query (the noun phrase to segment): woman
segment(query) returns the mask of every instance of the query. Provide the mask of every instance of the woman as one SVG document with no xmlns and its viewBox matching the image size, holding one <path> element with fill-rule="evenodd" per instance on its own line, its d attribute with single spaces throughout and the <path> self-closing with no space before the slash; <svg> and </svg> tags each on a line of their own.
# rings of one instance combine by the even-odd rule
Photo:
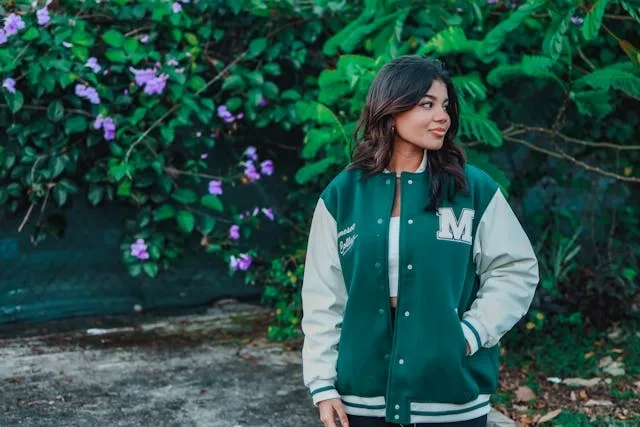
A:
<svg viewBox="0 0 640 427">
<path fill-rule="evenodd" d="M 459 106 L 452 80 L 439 62 L 416 56 L 402 56 L 383 66 L 371 85 L 355 134 L 358 142 L 351 164 L 326 187 L 319 200 L 312 219 L 302 290 L 303 365 L 304 379 L 325 427 L 336 427 L 335 416 L 343 427 L 414 426 L 486 426 L 490 398 L 498 383 L 498 341 L 529 309 L 538 281 L 538 264 L 530 243 L 497 184 L 482 171 L 466 164 L 463 151 L 454 144 L 459 122 Z"/>
</svg>

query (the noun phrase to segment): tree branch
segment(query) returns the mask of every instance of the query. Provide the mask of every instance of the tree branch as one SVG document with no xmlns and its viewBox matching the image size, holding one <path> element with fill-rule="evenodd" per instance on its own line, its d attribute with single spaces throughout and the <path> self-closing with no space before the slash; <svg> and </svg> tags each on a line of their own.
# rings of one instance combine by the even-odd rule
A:
<svg viewBox="0 0 640 427">
<path fill-rule="evenodd" d="M 563 159 L 567 160 L 589 171 L 597 173 L 618 180 L 627 182 L 640 183 L 640 178 L 636 177 L 628 177 L 603 170 L 599 168 L 583 162 L 563 152 L 555 152 L 537 146 L 527 141 L 509 136 L 504 136 L 504 139 L 510 141 L 518 143 L 525 146 L 535 151 L 543 153 L 552 157 Z"/>
</svg>

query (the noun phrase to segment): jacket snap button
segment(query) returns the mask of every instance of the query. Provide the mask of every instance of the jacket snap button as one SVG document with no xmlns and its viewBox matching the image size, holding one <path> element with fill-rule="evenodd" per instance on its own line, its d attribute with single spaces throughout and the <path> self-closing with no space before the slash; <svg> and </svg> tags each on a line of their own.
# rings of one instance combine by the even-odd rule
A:
<svg viewBox="0 0 640 427">
<path fill-rule="evenodd" d="M 396 411 L 397 410 L 401 408 L 400 407 L 397 403 L 395 406 Z"/>
<path fill-rule="evenodd" d="M 407 267 L 408 270 L 412 270 L 413 268 L 413 267 L 410 263 Z"/>
<path fill-rule="evenodd" d="M 412 179 L 408 180 L 408 184 L 412 184 L 414 182 L 411 180 Z"/>
<path fill-rule="evenodd" d="M 405 317 L 409 317 L 410 315 L 410 313 L 411 312 L 407 311 L 404 313 Z"/>
<path fill-rule="evenodd" d="M 399 419 L 399 415 L 395 415 L 394 419 L 395 417 L 395 419 Z"/>
<path fill-rule="evenodd" d="M 378 224 L 382 224 L 383 221 L 382 218 L 379 218 L 377 221 Z"/>
<path fill-rule="evenodd" d="M 400 365 L 403 365 L 404 363 L 404 359 L 400 359 L 399 362 Z"/>
<path fill-rule="evenodd" d="M 413 224 L 413 220 L 411 219 L 409 219 L 408 222 L 408 224 Z"/>
</svg>

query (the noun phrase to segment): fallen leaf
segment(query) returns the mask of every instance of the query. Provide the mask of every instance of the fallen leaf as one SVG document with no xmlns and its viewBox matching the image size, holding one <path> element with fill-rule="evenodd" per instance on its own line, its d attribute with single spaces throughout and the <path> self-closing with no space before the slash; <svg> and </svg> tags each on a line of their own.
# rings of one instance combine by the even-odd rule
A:
<svg viewBox="0 0 640 427">
<path fill-rule="evenodd" d="M 575 378 L 567 378 L 563 380 L 563 383 L 568 386 L 579 387 L 593 387 L 597 385 L 601 382 L 601 379 L 597 377 L 589 379 Z"/>
<path fill-rule="evenodd" d="M 624 349 L 615 348 L 611 350 L 610 351 L 620 354 L 624 353 Z"/>
<path fill-rule="evenodd" d="M 520 386 L 515 392 L 517 402 L 527 402 L 531 400 L 536 399 L 536 395 L 535 394 L 529 387 L 525 386 Z"/>
<path fill-rule="evenodd" d="M 579 392 L 579 396 L 582 400 L 586 400 L 588 399 L 588 395 L 585 390 L 580 390 Z"/>
<path fill-rule="evenodd" d="M 577 397 L 574 391 L 572 391 L 570 395 L 570 399 L 575 402 L 577 399 Z"/>
<path fill-rule="evenodd" d="M 614 405 L 613 402 L 606 400 L 598 400 L 592 399 L 583 404 L 586 406 L 612 406 Z"/>
<path fill-rule="evenodd" d="M 550 377 L 546 379 L 548 380 L 547 381 L 551 382 L 555 384 L 561 383 L 563 380 L 561 378 L 555 377 Z"/>
<path fill-rule="evenodd" d="M 633 383 L 634 386 L 638 388 L 640 388 L 640 381 L 637 381 Z"/>
<path fill-rule="evenodd" d="M 613 359 L 609 356 L 607 356 L 599 360 L 598 366 L 601 368 L 604 368 L 612 364 L 613 363 Z"/>
<path fill-rule="evenodd" d="M 587 359 L 588 359 L 594 356 L 595 353 L 592 351 L 593 352 L 589 352 L 584 355 L 584 358 Z"/>
<path fill-rule="evenodd" d="M 620 362 L 614 362 L 604 368 L 603 371 L 604 372 L 610 375 L 615 376 L 621 376 L 625 375 L 624 363 Z"/>
<path fill-rule="evenodd" d="M 557 409 L 551 412 L 550 412 L 543 416 L 538 420 L 538 424 L 543 424 L 541 423 L 547 422 L 557 417 L 562 411 L 562 409 Z"/>
</svg>

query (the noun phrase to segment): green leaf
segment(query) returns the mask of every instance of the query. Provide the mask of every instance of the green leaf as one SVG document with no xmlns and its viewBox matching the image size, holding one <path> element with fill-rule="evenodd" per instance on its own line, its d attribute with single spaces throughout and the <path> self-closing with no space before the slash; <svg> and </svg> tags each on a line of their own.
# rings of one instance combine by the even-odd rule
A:
<svg viewBox="0 0 640 427">
<path fill-rule="evenodd" d="M 184 204 L 191 204 L 197 201 L 197 195 L 194 190 L 190 189 L 182 188 L 174 191 L 171 195 L 172 198 L 177 201 Z"/>
<path fill-rule="evenodd" d="M 24 97 L 20 91 L 16 91 L 15 93 L 11 93 L 5 90 L 4 89 L 4 94 L 7 104 L 12 112 L 15 113 L 19 111 L 23 107 L 24 103 Z"/>
<path fill-rule="evenodd" d="M 251 41 L 249 45 L 248 52 L 249 57 L 253 58 L 255 57 L 264 51 L 267 46 L 267 39 L 265 38 L 256 38 Z"/>
<path fill-rule="evenodd" d="M 52 171 L 51 178 L 57 178 L 63 172 L 65 168 L 66 162 L 65 158 L 61 156 L 54 156 L 51 161 L 52 165 Z"/>
<path fill-rule="evenodd" d="M 87 119 L 83 116 L 73 116 L 66 120 L 65 125 L 65 133 L 70 134 L 84 132 L 88 127 L 88 123 Z"/>
<path fill-rule="evenodd" d="M 591 86 L 596 89 L 614 89 L 621 90 L 637 97 L 640 96 L 640 78 L 626 71 L 611 66 L 609 67 L 596 70 L 582 77 L 573 83 L 577 87 Z"/>
<path fill-rule="evenodd" d="M 131 195 L 132 182 L 128 179 L 124 179 L 126 180 L 121 181 L 118 186 L 117 189 L 117 194 L 118 196 L 127 197 Z"/>
<path fill-rule="evenodd" d="M 582 27 L 582 34 L 586 40 L 592 40 L 597 36 L 602 23 L 602 20 L 609 0 L 596 0 L 596 1 L 592 8 L 590 9 L 585 18 Z"/>
<path fill-rule="evenodd" d="M 124 35 L 117 30 L 109 29 L 102 35 L 102 39 L 104 40 L 106 44 L 113 47 L 118 48 L 122 47 L 125 39 Z"/>
<path fill-rule="evenodd" d="M 224 82 L 222 86 L 222 90 L 230 90 L 241 89 L 245 87 L 245 85 L 243 79 L 238 75 L 230 75 Z"/>
<path fill-rule="evenodd" d="M 47 109 L 47 115 L 50 120 L 54 122 L 61 120 L 64 114 L 64 108 L 62 102 L 59 100 L 54 100 Z"/>
<path fill-rule="evenodd" d="M 112 62 L 121 63 L 123 63 L 127 61 L 127 57 L 126 53 L 122 50 L 118 49 L 110 48 L 105 52 L 105 56 Z"/>
<path fill-rule="evenodd" d="M 153 219 L 156 221 L 161 221 L 175 217 L 175 210 L 173 206 L 169 204 L 163 204 L 153 211 Z"/>
<path fill-rule="evenodd" d="M 295 179 L 297 183 L 303 185 L 316 178 L 325 172 L 326 172 L 329 167 L 336 163 L 336 159 L 332 157 L 328 157 L 318 161 L 307 164 L 298 170 L 296 174 Z"/>
<path fill-rule="evenodd" d="M 429 41 L 418 50 L 417 55 L 426 55 L 432 53 L 434 53 L 441 56 L 456 53 L 471 52 L 478 47 L 479 43 L 478 41 L 471 41 L 467 40 L 464 30 L 458 26 L 451 26 L 434 35 Z"/>
<path fill-rule="evenodd" d="M 545 36 L 543 44 L 543 53 L 555 61 L 560 55 L 567 38 L 566 35 L 571 23 L 571 17 L 574 15 L 576 7 L 572 7 L 566 14 L 557 16 L 551 24 Z"/>
<path fill-rule="evenodd" d="M 188 211 L 182 210 L 177 213 L 176 218 L 177 223 L 179 230 L 180 230 L 186 233 L 191 233 L 195 226 L 195 219 L 192 213 Z"/>
<path fill-rule="evenodd" d="M 576 105 L 580 114 L 585 115 L 592 116 L 599 119 L 605 117 L 613 111 L 613 108 L 609 94 L 609 90 L 604 89 L 600 90 L 590 90 L 571 93 L 571 98 Z"/>
<path fill-rule="evenodd" d="M 618 2 L 629 14 L 631 16 L 637 21 L 640 23 L 640 6 L 632 6 L 628 1 L 618 0 Z"/>
<path fill-rule="evenodd" d="M 34 40 L 39 37 L 39 30 L 35 27 L 31 26 L 22 36 L 21 39 L 25 41 L 29 41 Z"/>
<path fill-rule="evenodd" d="M 103 200 L 105 193 L 105 189 L 103 186 L 95 185 L 91 184 L 89 188 L 88 195 L 88 199 L 90 203 L 92 206 L 96 206 Z"/>
<path fill-rule="evenodd" d="M 63 206 L 66 202 L 68 199 L 69 192 L 63 185 L 57 184 L 53 189 L 52 193 L 54 198 L 54 199 L 58 205 L 59 206 Z"/>
<path fill-rule="evenodd" d="M 206 86 L 206 80 L 200 76 L 196 75 L 189 79 L 189 85 L 194 91 L 198 91 Z"/>
<path fill-rule="evenodd" d="M 206 234 L 208 234 L 212 232 L 215 227 L 216 223 L 216 219 L 212 217 L 207 215 L 208 216 L 200 216 L 198 220 L 201 233 Z"/>
<path fill-rule="evenodd" d="M 551 70 L 553 63 L 553 59 L 542 56 L 533 56 L 523 55 L 521 64 L 505 64 L 497 66 L 488 73 L 487 78 L 487 82 L 493 86 L 499 87 L 509 80 L 526 76 L 531 77 L 539 77 L 550 78 L 558 82 L 564 87 L 562 82 Z"/>
<path fill-rule="evenodd" d="M 127 38 L 123 43 L 123 47 L 125 51 L 128 55 L 131 55 L 135 53 L 138 49 L 139 45 L 139 41 L 136 39 L 131 38 Z"/>
<path fill-rule="evenodd" d="M 306 135 L 304 141 L 304 145 L 302 153 L 302 157 L 306 159 L 314 158 L 320 149 L 334 141 L 340 137 L 334 129 L 328 128 L 323 128 L 319 129 L 311 129 Z"/>
<path fill-rule="evenodd" d="M 481 140 L 494 147 L 500 147 L 503 143 L 502 135 L 496 123 L 494 122 L 484 115 L 475 112 L 470 109 L 469 105 L 465 103 L 461 103 L 460 124 L 460 134 L 468 137 L 468 138 Z"/>
<path fill-rule="evenodd" d="M 522 25 L 523 22 L 532 14 L 544 6 L 549 0 L 529 0 L 518 7 L 507 19 L 502 21 L 487 33 L 484 39 L 474 51 L 477 58 L 486 63 L 491 61 L 511 32 Z"/>
<path fill-rule="evenodd" d="M 463 96 L 468 95 L 477 100 L 485 100 L 487 97 L 487 89 L 479 75 L 461 75 L 459 76 L 453 76 L 452 80 L 459 96 Z"/>
<path fill-rule="evenodd" d="M 145 262 L 141 265 L 144 271 L 148 276 L 152 278 L 156 277 L 159 271 L 159 268 L 157 263 L 153 262 Z"/>
<path fill-rule="evenodd" d="M 200 201 L 202 205 L 206 207 L 219 212 L 223 212 L 224 208 L 224 207 L 221 201 L 218 197 L 213 195 L 208 194 L 203 196 L 202 197 Z"/>
</svg>

